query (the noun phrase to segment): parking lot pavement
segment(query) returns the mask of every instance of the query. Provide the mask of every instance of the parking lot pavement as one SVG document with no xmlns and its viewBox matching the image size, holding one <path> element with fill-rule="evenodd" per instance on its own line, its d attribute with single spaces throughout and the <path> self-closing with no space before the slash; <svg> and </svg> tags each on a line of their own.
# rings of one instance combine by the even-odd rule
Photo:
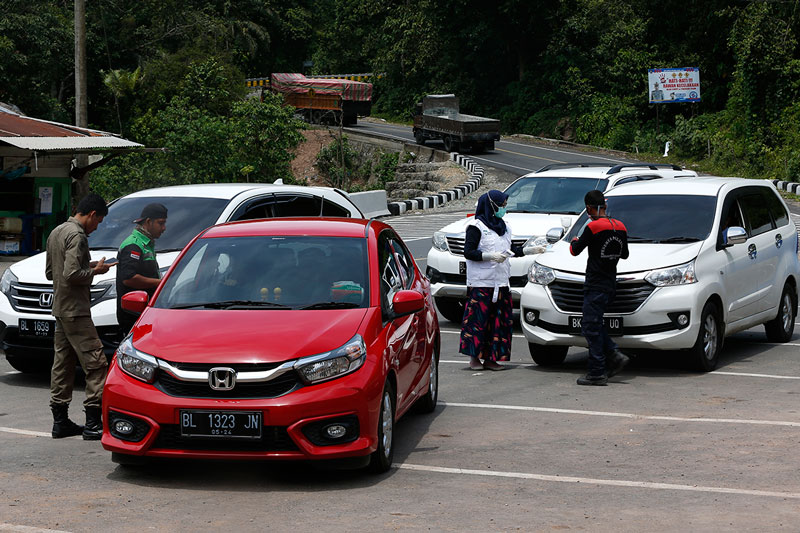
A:
<svg viewBox="0 0 800 533">
<path fill-rule="evenodd" d="M 562 368 L 542 370 L 531 362 L 525 341 L 517 331 L 508 371 L 469 371 L 465 358 L 458 354 L 458 326 L 443 320 L 439 407 L 433 415 L 408 415 L 396 426 L 395 468 L 383 476 L 324 470 L 294 463 L 162 462 L 143 468 L 126 469 L 113 464 L 99 443 L 73 438 L 55 441 L 49 437 L 48 377 L 17 374 L 2 360 L 0 373 L 0 529 L 19 526 L 87 532 L 111 526 L 117 531 L 222 529 L 289 531 L 316 524 L 328 531 L 404 530 L 477 531 L 573 529 L 633 531 L 656 530 L 795 530 L 800 501 L 797 447 L 800 440 L 800 380 L 799 335 L 786 345 L 767 344 L 761 327 L 727 338 L 718 370 L 704 375 L 688 371 L 669 354 L 640 356 L 606 387 L 578 387 L 574 380 L 585 371 L 586 350 L 573 348 Z M 71 414 L 78 419 L 82 393 L 76 392 Z"/>
</svg>

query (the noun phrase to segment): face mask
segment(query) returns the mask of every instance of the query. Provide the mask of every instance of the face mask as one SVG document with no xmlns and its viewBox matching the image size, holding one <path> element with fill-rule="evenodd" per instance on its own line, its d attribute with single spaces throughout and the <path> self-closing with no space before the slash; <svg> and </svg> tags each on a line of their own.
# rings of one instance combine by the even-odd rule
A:
<svg viewBox="0 0 800 533">
<path fill-rule="evenodd" d="M 498 218 L 503 218 L 503 217 L 506 213 L 506 209 L 505 207 L 501 207 L 495 212 L 495 216 Z"/>
</svg>

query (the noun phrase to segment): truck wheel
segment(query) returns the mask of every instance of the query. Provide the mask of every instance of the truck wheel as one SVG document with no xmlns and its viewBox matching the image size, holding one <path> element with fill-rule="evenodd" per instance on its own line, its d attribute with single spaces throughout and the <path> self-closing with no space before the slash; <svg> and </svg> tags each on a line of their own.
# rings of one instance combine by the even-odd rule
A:
<svg viewBox="0 0 800 533">
<path fill-rule="evenodd" d="M 538 366 L 547 367 L 557 366 L 563 363 L 566 357 L 569 347 L 570 346 L 550 345 L 540 345 L 532 343 L 529 343 L 529 351 L 533 360 Z"/>
<path fill-rule="evenodd" d="M 765 323 L 765 330 L 767 338 L 770 342 L 775 342 L 784 343 L 789 341 L 792 337 L 794 329 L 795 317 L 797 304 L 792 287 L 787 284 L 784 288 L 781 296 L 778 314 L 774 319 Z"/>
<path fill-rule="evenodd" d="M 414 132 L 414 134 L 415 142 L 423 147 L 425 143 L 425 138 L 422 132 L 418 130 Z"/>
<path fill-rule="evenodd" d="M 450 152 L 459 151 L 459 143 L 450 136 L 445 136 L 443 139 L 444 147 L 446 151 Z"/>
<path fill-rule="evenodd" d="M 461 300 L 450 298 L 435 298 L 435 303 L 439 313 L 451 322 L 460 323 L 462 322 L 464 313 L 464 302 Z"/>
</svg>

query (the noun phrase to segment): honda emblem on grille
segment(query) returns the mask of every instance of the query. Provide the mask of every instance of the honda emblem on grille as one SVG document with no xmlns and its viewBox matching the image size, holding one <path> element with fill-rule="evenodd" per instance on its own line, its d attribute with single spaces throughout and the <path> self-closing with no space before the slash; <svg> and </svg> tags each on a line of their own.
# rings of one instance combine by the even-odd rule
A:
<svg viewBox="0 0 800 533">
<path fill-rule="evenodd" d="M 216 367 L 210 369 L 208 375 L 209 375 L 208 379 L 210 387 L 214 390 L 223 391 L 231 390 L 234 388 L 236 380 L 236 372 L 234 369 L 226 367 Z"/>
<path fill-rule="evenodd" d="M 45 292 L 46 293 L 41 293 L 39 297 L 39 301 L 40 307 L 45 308 L 51 308 L 53 303 L 53 293 Z"/>
</svg>

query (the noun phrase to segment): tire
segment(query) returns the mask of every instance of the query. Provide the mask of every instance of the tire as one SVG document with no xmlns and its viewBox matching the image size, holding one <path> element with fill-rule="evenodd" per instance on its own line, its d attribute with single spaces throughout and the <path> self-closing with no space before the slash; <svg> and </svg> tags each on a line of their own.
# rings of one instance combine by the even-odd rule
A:
<svg viewBox="0 0 800 533">
<path fill-rule="evenodd" d="M 789 341 L 793 336 L 797 305 L 795 293 L 789 285 L 786 285 L 782 292 L 777 317 L 764 324 L 767 338 L 770 342 L 784 343 Z"/>
<path fill-rule="evenodd" d="M 377 439 L 378 445 L 376 450 L 370 457 L 369 469 L 372 473 L 379 474 L 388 471 L 391 467 L 393 461 L 394 449 L 394 419 L 396 407 L 395 403 L 396 399 L 395 392 L 391 382 L 387 379 L 381 396 L 380 415 L 377 427 Z"/>
<path fill-rule="evenodd" d="M 16 370 L 25 374 L 44 374 L 49 373 L 52 367 L 52 360 L 21 355 L 10 353 L 6 353 L 6 358 L 9 364 Z"/>
<path fill-rule="evenodd" d="M 444 147 L 447 152 L 453 152 L 459 150 L 459 145 L 458 141 L 456 141 L 450 136 L 448 135 L 443 138 Z"/>
<path fill-rule="evenodd" d="M 464 301 L 450 298 L 435 298 L 435 304 L 440 314 L 445 317 L 448 321 L 460 324 L 463 319 L 465 306 Z"/>
<path fill-rule="evenodd" d="M 124 467 L 133 467 L 145 465 L 147 463 L 147 459 L 141 456 L 137 456 L 116 452 L 112 452 L 111 457 L 112 462 L 120 465 Z"/>
<path fill-rule="evenodd" d="M 427 393 L 417 401 L 415 407 L 417 412 L 422 413 L 430 413 L 434 412 L 438 401 L 438 371 L 439 357 L 438 350 L 435 349 L 432 357 L 431 364 L 429 368 L 429 385 Z"/>
<path fill-rule="evenodd" d="M 712 302 L 707 302 L 704 307 L 701 314 L 700 327 L 696 341 L 694 345 L 688 352 L 691 364 L 696 369 L 703 372 L 708 372 L 712 371 L 716 368 L 723 341 L 720 314 L 716 304 Z"/>
<path fill-rule="evenodd" d="M 425 138 L 422 132 L 423 131 L 418 130 L 414 132 L 415 143 L 416 142 L 419 146 L 424 146 L 425 142 Z"/>
<path fill-rule="evenodd" d="M 530 354 L 533 360 L 538 366 L 549 367 L 561 365 L 564 361 L 568 352 L 569 346 L 551 345 L 540 345 L 532 343 L 528 344 Z"/>
</svg>

